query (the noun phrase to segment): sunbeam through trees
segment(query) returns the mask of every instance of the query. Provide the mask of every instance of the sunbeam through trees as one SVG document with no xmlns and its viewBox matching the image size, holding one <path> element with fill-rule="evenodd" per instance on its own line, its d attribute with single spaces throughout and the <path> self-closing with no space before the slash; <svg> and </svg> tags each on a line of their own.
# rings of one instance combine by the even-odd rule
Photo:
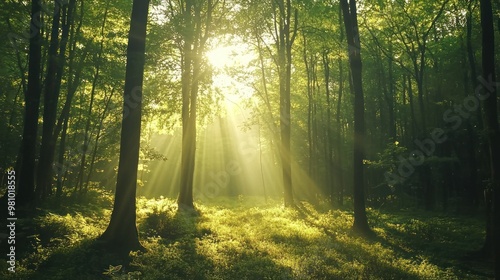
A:
<svg viewBox="0 0 500 280">
<path fill-rule="evenodd" d="M 500 136 L 498 106 L 500 2 L 488 0 L 388 1 L 356 0 L 136 0 L 132 1 L 50 0 L 44 1 L 4 1 L 0 3 L 1 66 L 0 71 L 0 198 L 5 226 L 0 231 L 1 279 L 500 279 Z"/>
</svg>

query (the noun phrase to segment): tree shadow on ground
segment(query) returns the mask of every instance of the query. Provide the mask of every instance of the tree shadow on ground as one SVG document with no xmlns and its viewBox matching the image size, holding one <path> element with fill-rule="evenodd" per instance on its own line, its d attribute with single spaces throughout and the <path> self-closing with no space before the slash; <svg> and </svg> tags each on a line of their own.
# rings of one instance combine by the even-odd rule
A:
<svg viewBox="0 0 500 280">
<path fill-rule="evenodd" d="M 376 226 L 384 232 L 386 236 L 379 236 L 373 240 L 393 249 L 404 257 L 409 258 L 413 257 L 417 255 L 438 266 L 443 267 L 453 267 L 466 273 L 482 277 L 493 278 L 493 264 L 491 260 L 480 260 L 467 258 L 470 251 L 474 248 L 479 246 L 483 240 L 482 236 L 478 236 L 473 224 L 464 224 L 463 216 L 459 219 L 452 216 L 429 216 L 433 213 L 421 213 L 417 211 L 410 216 L 405 212 L 396 212 L 378 213 L 381 216 L 396 217 L 394 218 L 384 218 L 376 217 L 377 214 L 372 214 L 370 218 L 376 221 Z"/>
<path fill-rule="evenodd" d="M 13 279 L 109 279 L 109 275 L 106 275 L 106 271 L 109 271 L 110 266 L 115 268 L 114 273 L 126 273 L 130 263 L 131 259 L 128 254 L 124 255 L 113 254 L 106 251 L 99 247 L 95 240 L 91 239 L 86 239 L 74 245 L 68 246 L 61 246 L 57 248 L 47 256 L 42 250 L 38 252 L 38 257 L 43 259 L 34 267 L 26 266 L 29 270 L 17 272 L 15 276 L 8 278 Z"/>
<path fill-rule="evenodd" d="M 436 217 L 416 212 L 409 215 L 397 211 L 384 213 L 373 210 L 369 211 L 369 220 L 377 235 L 368 238 L 360 236 L 345 228 L 337 229 L 334 226 L 316 223 L 326 213 L 320 213 L 311 208 L 309 204 L 297 204 L 296 208 L 299 213 L 299 217 L 308 225 L 322 230 L 331 240 L 337 244 L 335 251 L 342 252 L 345 257 L 358 256 L 356 259 L 347 261 L 357 261 L 363 264 L 369 277 L 375 278 L 380 277 L 392 277 L 410 279 L 419 279 L 419 275 L 400 268 L 401 263 L 395 261 L 391 264 L 381 260 L 370 248 L 372 246 L 379 246 L 391 250 L 397 258 L 404 262 L 428 263 L 441 268 L 446 268 L 460 275 L 472 275 L 476 277 L 493 277 L 492 271 L 487 262 L 476 263 L 464 260 L 463 256 L 467 254 L 475 240 L 482 240 L 480 236 L 473 236 L 477 231 L 473 225 L 464 225 L 464 220 L 451 217 Z M 349 235 L 349 239 L 341 238 L 342 234 Z M 355 240 L 360 238 L 368 247 Z"/>
<path fill-rule="evenodd" d="M 332 245 L 325 250 L 331 250 L 335 251 L 337 255 L 335 259 L 330 258 L 326 258 L 324 265 L 327 266 L 339 267 L 340 270 L 345 269 L 345 264 L 351 263 L 354 266 L 362 265 L 361 274 L 357 275 L 358 279 L 421 279 L 418 274 L 408 271 L 401 267 L 396 263 L 392 264 L 382 261 L 379 257 L 376 252 L 368 250 L 362 243 L 374 244 L 384 241 L 383 238 L 374 234 L 367 236 L 361 235 L 350 227 L 337 228 L 327 225 L 316 223 L 321 218 L 315 209 L 310 209 L 307 204 L 297 203 L 296 206 L 299 216 L 308 226 L 319 229 L 328 237 L 330 242 L 324 242 Z M 330 275 L 330 279 L 339 279 L 352 278 L 354 275 L 342 275 L 342 272 Z M 339 262 L 344 262 L 344 268 L 338 265 Z M 343 238 L 348 235 L 350 238 Z"/>
</svg>

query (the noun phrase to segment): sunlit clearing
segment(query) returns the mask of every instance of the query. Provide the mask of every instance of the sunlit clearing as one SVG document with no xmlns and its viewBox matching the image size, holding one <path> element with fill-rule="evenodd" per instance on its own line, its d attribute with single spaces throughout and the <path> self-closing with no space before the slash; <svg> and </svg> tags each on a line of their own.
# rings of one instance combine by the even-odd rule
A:
<svg viewBox="0 0 500 280">
<path fill-rule="evenodd" d="M 206 58 L 213 68 L 212 79 L 212 91 L 220 93 L 220 114 L 207 123 L 199 127 L 197 134 L 196 162 L 194 174 L 193 195 L 196 201 L 204 203 L 221 197 L 256 196 L 263 200 L 270 197 L 281 200 L 283 196 L 283 185 L 279 143 L 269 130 L 270 126 L 264 122 L 255 120 L 253 111 L 259 102 L 253 88 L 249 87 L 248 79 L 252 79 L 252 62 L 257 56 L 250 46 L 243 43 L 230 40 L 220 40 L 207 51 Z M 144 162 L 146 168 L 140 170 L 139 180 L 143 183 L 138 193 L 150 197 L 166 196 L 174 197 L 178 194 L 180 179 L 182 129 L 178 128 L 166 135 L 157 134 L 150 138 L 151 146 L 169 159 L 163 162 L 156 161 Z M 298 163 L 292 150 L 291 163 L 292 167 L 294 196 L 299 200 L 305 199 L 314 200 L 321 191 L 303 168 Z"/>
<path fill-rule="evenodd" d="M 431 246 L 451 244 L 452 236 L 459 235 L 468 236 L 471 230 L 466 227 L 459 233 L 450 232 L 450 220 L 438 218 L 430 218 L 414 226 L 413 217 L 401 215 L 386 215 L 380 212 L 369 210 L 369 214 L 379 216 L 373 228 L 379 232 L 384 232 L 392 222 L 399 226 L 393 229 L 393 234 L 379 237 L 381 242 L 375 242 L 352 236 L 350 230 L 353 220 L 352 213 L 313 206 L 306 202 L 298 202 L 295 209 L 283 209 L 280 201 L 270 199 L 266 204 L 254 199 L 246 198 L 235 201 L 219 198 L 198 205 L 203 218 L 195 218 L 175 211 L 176 207 L 173 200 L 157 200 L 149 201 L 139 198 L 138 209 L 144 209 L 138 217 L 139 230 L 142 234 L 144 246 L 149 249 L 147 253 L 136 256 L 135 261 L 144 272 L 162 276 L 169 279 L 175 279 L 178 271 L 184 272 L 186 267 L 191 268 L 189 275 L 183 274 L 183 279 L 205 279 L 204 274 L 199 271 L 215 271 L 221 275 L 218 279 L 358 279 L 360 275 L 369 275 L 368 279 L 466 279 L 460 275 L 464 272 L 451 268 L 443 269 L 425 254 L 414 255 L 409 253 L 420 245 Z M 434 240 L 439 235 L 443 238 L 434 241 L 424 240 L 429 224 L 439 230 L 437 235 L 431 234 Z M 402 236 L 407 239 L 406 230 L 418 237 L 411 242 L 401 240 Z M 165 269 L 165 261 L 170 265 Z M 467 279 L 480 279 L 473 277 L 467 277 Z"/>
<path fill-rule="evenodd" d="M 212 201 L 220 197 L 228 197 L 251 196 L 258 197 L 263 201 L 268 198 L 282 199 L 283 195 L 282 172 L 277 143 L 270 140 L 265 124 L 249 124 L 251 113 L 249 109 L 234 103 L 234 110 L 217 117 L 205 127 L 199 130 L 197 139 L 196 162 L 193 194 L 196 201 L 203 202 Z M 139 172 L 139 178 L 144 184 L 139 190 L 139 194 L 154 197 L 164 196 L 173 197 L 177 195 L 179 186 L 181 143 L 181 130 L 177 129 L 170 135 L 158 135 L 153 137 L 151 141 L 152 146 L 167 157 L 167 161 L 148 162 L 148 172 Z M 293 190 L 297 200 L 307 199 L 312 201 L 321 191 L 314 182 L 292 157 Z"/>
<path fill-rule="evenodd" d="M 257 195 L 262 196 L 272 195 L 277 196 L 281 191 L 281 183 L 278 174 L 278 169 L 272 160 L 271 150 L 262 147 L 263 138 L 259 141 L 258 126 L 250 126 L 244 131 L 241 126 L 246 122 L 249 114 L 243 109 L 221 117 L 208 127 L 200 137 L 200 147 L 197 153 L 198 163 L 195 181 L 195 197 L 202 200 L 209 200 L 219 196 Z"/>
</svg>

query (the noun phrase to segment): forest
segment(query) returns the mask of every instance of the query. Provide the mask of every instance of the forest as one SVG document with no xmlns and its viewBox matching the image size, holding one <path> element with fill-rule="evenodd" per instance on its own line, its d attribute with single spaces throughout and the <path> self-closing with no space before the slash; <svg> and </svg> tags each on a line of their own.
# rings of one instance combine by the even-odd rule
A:
<svg viewBox="0 0 500 280">
<path fill-rule="evenodd" d="M 500 0 L 468 0 L 128 0 L 7 0 L 0 2 L 0 112 L 0 220 L 0 279 L 500 279 L 500 106 L 497 99 L 499 88 Z"/>
</svg>

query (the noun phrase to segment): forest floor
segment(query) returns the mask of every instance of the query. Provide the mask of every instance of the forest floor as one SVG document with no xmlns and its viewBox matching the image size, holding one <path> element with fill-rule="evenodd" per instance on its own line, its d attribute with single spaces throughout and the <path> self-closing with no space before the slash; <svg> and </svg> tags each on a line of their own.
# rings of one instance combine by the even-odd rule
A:
<svg viewBox="0 0 500 280">
<path fill-rule="evenodd" d="M 17 220 L 16 241 L 16 273 L 10 273 L 3 252 L 0 267 L 0 279 L 486 279 L 493 278 L 491 261 L 466 259 L 467 253 L 481 247 L 484 234 L 484 225 L 478 217 L 455 216 L 417 210 L 405 210 L 389 211 L 368 209 L 369 222 L 377 236 L 367 239 L 356 235 L 350 230 L 353 220 L 352 210 L 331 210 L 327 205 L 314 206 L 305 202 L 297 202 L 296 209 L 284 209 L 281 201 L 250 197 L 224 198 L 208 203 L 196 204 L 199 215 L 178 213 L 175 200 L 138 198 L 138 225 L 141 241 L 147 252 L 134 252 L 125 257 L 109 254 L 96 247 L 94 240 L 106 228 L 112 208 L 112 197 L 109 193 L 90 191 L 83 197 L 68 197 L 60 207 L 38 211 L 32 219 Z M 7 251 L 6 242 L 1 242 L 0 250 Z"/>
</svg>

